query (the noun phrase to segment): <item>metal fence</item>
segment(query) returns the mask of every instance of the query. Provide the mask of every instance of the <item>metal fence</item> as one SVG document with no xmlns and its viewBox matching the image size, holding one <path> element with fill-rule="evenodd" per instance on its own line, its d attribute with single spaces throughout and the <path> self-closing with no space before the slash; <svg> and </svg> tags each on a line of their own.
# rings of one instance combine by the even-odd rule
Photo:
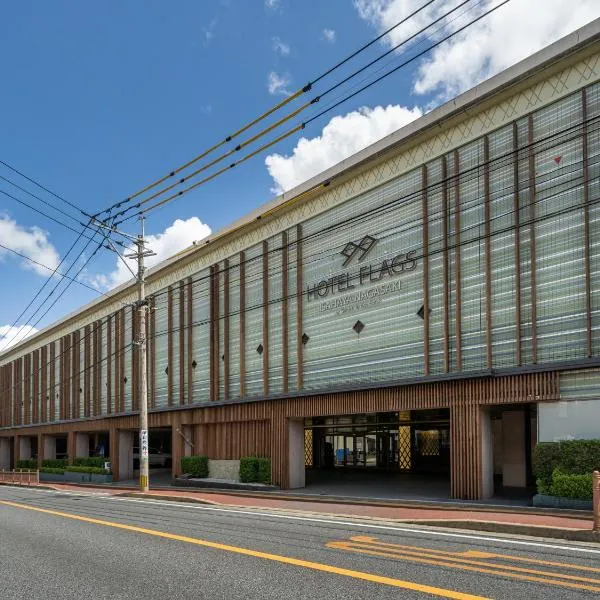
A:
<svg viewBox="0 0 600 600">
<path fill-rule="evenodd" d="M 35 485 L 39 484 L 39 470 L 20 470 L 10 471 L 0 470 L 0 483 L 15 484 L 25 486 Z"/>
</svg>

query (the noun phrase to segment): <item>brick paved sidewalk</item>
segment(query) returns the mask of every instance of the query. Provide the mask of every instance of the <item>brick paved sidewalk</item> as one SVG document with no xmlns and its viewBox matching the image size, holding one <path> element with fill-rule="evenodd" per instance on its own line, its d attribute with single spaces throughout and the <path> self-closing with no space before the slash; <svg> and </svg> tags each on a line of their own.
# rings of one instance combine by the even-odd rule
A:
<svg viewBox="0 0 600 600">
<path fill-rule="evenodd" d="M 466 526 L 475 523 L 503 524 L 545 529 L 549 528 L 566 531 L 592 531 L 592 516 L 576 516 L 536 513 L 524 510 L 520 512 L 518 508 L 513 509 L 479 506 L 475 509 L 438 507 L 429 505 L 425 507 L 381 506 L 367 504 L 302 501 L 291 499 L 246 496 L 237 494 L 160 489 L 151 491 L 142 495 L 133 490 L 116 489 L 111 487 L 98 487 L 58 484 L 48 484 L 44 486 L 63 491 L 92 491 L 106 495 L 122 495 L 179 501 L 188 501 L 256 509 L 277 510 L 284 510 L 332 516 L 364 517 L 409 522 L 453 522 L 458 526 L 461 521 Z"/>
</svg>

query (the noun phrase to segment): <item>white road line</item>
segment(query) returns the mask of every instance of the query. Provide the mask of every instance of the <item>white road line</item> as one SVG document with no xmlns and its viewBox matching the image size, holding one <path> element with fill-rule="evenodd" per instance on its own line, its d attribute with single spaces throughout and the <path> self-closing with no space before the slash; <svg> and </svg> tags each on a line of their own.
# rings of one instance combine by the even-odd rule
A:
<svg viewBox="0 0 600 600">
<path fill-rule="evenodd" d="M 109 500 L 121 501 L 177 507 L 183 506 L 199 510 L 231 513 L 243 515 L 261 516 L 282 519 L 365 528 L 407 533 L 416 533 L 433 536 L 463 539 L 483 541 L 491 541 L 508 544 L 593 554 L 600 554 L 600 550 L 585 547 L 558 545 L 550 543 L 534 542 L 504 538 L 499 538 L 483 535 L 474 535 L 427 529 L 380 525 L 370 523 L 345 521 L 312 517 L 306 517 L 247 510 L 206 506 L 182 502 L 145 500 L 141 499 L 117 497 L 113 496 Z"/>
</svg>

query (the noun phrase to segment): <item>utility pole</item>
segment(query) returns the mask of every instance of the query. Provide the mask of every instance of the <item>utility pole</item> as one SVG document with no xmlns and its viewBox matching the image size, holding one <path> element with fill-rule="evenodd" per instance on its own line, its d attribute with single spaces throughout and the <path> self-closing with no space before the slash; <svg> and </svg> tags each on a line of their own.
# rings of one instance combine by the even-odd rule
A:
<svg viewBox="0 0 600 600">
<path fill-rule="evenodd" d="M 135 342 L 138 348 L 139 356 L 139 402 L 140 420 L 139 443 L 140 464 L 139 485 L 141 492 L 147 492 L 149 488 L 149 481 L 148 408 L 147 359 L 146 318 L 148 307 L 145 290 L 145 271 L 144 258 L 156 254 L 150 250 L 146 250 L 145 243 L 144 220 L 143 215 L 140 219 L 141 231 L 135 242 L 137 252 L 125 256 L 129 258 L 136 258 L 138 267 L 137 273 L 138 297 L 136 305 L 138 312 L 138 338 Z"/>
<path fill-rule="evenodd" d="M 146 249 L 146 245 L 143 215 L 140 220 L 141 225 L 140 234 L 136 237 L 120 231 L 104 222 L 93 219 L 94 223 L 100 227 L 118 233 L 128 239 L 135 245 L 136 251 L 128 254 L 122 255 L 108 238 L 107 241 L 110 246 L 117 254 L 137 281 L 138 291 L 138 298 L 134 305 L 137 309 L 139 329 L 138 338 L 134 342 L 139 352 L 139 387 L 138 385 L 140 418 L 139 439 L 140 469 L 139 480 L 140 492 L 147 492 L 149 488 L 148 403 L 147 361 L 146 318 L 148 306 L 145 289 L 145 266 L 144 261 L 145 257 L 156 255 L 152 251 Z M 137 260 L 137 275 L 130 267 L 123 257 Z"/>
</svg>

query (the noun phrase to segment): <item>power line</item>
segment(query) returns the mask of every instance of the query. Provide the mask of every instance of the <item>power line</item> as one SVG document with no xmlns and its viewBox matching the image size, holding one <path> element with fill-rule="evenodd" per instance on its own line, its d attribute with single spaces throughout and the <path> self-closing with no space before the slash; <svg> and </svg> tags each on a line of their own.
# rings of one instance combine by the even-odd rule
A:
<svg viewBox="0 0 600 600">
<path fill-rule="evenodd" d="M 70 280 L 84 287 L 97 293 L 101 293 L 100 291 L 93 287 L 60 272 L 55 269 L 37 261 L 36 260 L 0 243 L 0 247 L 4 250 L 8 251 L 36 265 L 48 270 L 48 271 L 52 271 L 52 275 L 56 275 L 62 278 Z M 101 294 L 106 296 L 108 294 Z"/>
<path fill-rule="evenodd" d="M 75 204 L 66 199 L 62 196 L 54 192 L 38 182 L 4 161 L 0 159 L 0 163 L 12 171 L 16 173 L 31 183 L 32 183 L 41 189 L 50 194 L 57 199 L 60 200 L 71 207 L 75 209 L 88 219 L 92 217 Z"/>
<path fill-rule="evenodd" d="M 0 193 L 23 205 L 37 213 L 47 218 L 57 224 L 77 234 L 80 234 L 77 230 L 63 222 L 26 202 L 1 189 L 0 188 Z M 87 235 L 81 235 L 89 240 L 94 239 Z M 81 224 L 84 228 L 87 228 L 87 225 Z"/>
<path fill-rule="evenodd" d="M 300 130 L 310 123 L 320 118 L 340 105 L 378 83 L 385 78 L 411 63 L 487 16 L 512 0 L 505 0 L 499 4 L 488 10 L 466 24 L 402 63 L 398 66 L 388 71 L 373 81 L 354 92 L 307 120 L 267 143 L 251 153 L 208 176 L 196 183 L 165 198 L 134 214 L 116 221 L 115 225 L 119 225 L 126 221 L 149 212 L 191 191 L 252 158 L 258 154 Z"/>
<path fill-rule="evenodd" d="M 240 135 L 303 94 L 309 92 L 315 84 L 323 79 L 371 46 L 395 29 L 405 23 L 438 0 L 428 0 L 428 1 L 379 35 L 328 69 L 284 100 L 274 106 L 233 133 L 228 135 L 223 139 L 189 161 L 121 201 L 114 203 L 108 208 L 94 215 L 96 217 L 126 204 L 181 172 Z M 277 122 L 275 126 L 269 127 L 253 138 L 253 140 L 267 133 L 290 118 L 290 116 Z M 319 99 L 307 103 L 292 113 L 293 116 Z M 225 155 L 231 155 L 231 151 Z"/>
<path fill-rule="evenodd" d="M 464 0 L 409 37 L 397 44 L 387 51 L 352 73 L 320 94 L 316 96 L 293 111 L 236 146 L 173 183 L 157 191 L 140 201 L 116 213 L 114 217 L 119 218 L 134 210 L 139 208 L 156 198 L 182 184 L 243 149 L 298 115 L 311 105 L 318 103 L 321 99 L 363 72 L 393 52 L 417 38 L 429 29 L 473 0 Z M 301 127 L 293 129 L 269 144 L 261 147 L 258 152 L 262 151 L 303 128 L 311 121 L 306 121 Z M 408 20 L 423 8 L 423 6 L 394 26 L 389 31 Z M 201 183 L 205 183 L 214 177 L 210 176 Z M 236 164 L 220 170 L 224 172 Z M 479 4 L 483 0 L 477 0 Z"/>
</svg>

